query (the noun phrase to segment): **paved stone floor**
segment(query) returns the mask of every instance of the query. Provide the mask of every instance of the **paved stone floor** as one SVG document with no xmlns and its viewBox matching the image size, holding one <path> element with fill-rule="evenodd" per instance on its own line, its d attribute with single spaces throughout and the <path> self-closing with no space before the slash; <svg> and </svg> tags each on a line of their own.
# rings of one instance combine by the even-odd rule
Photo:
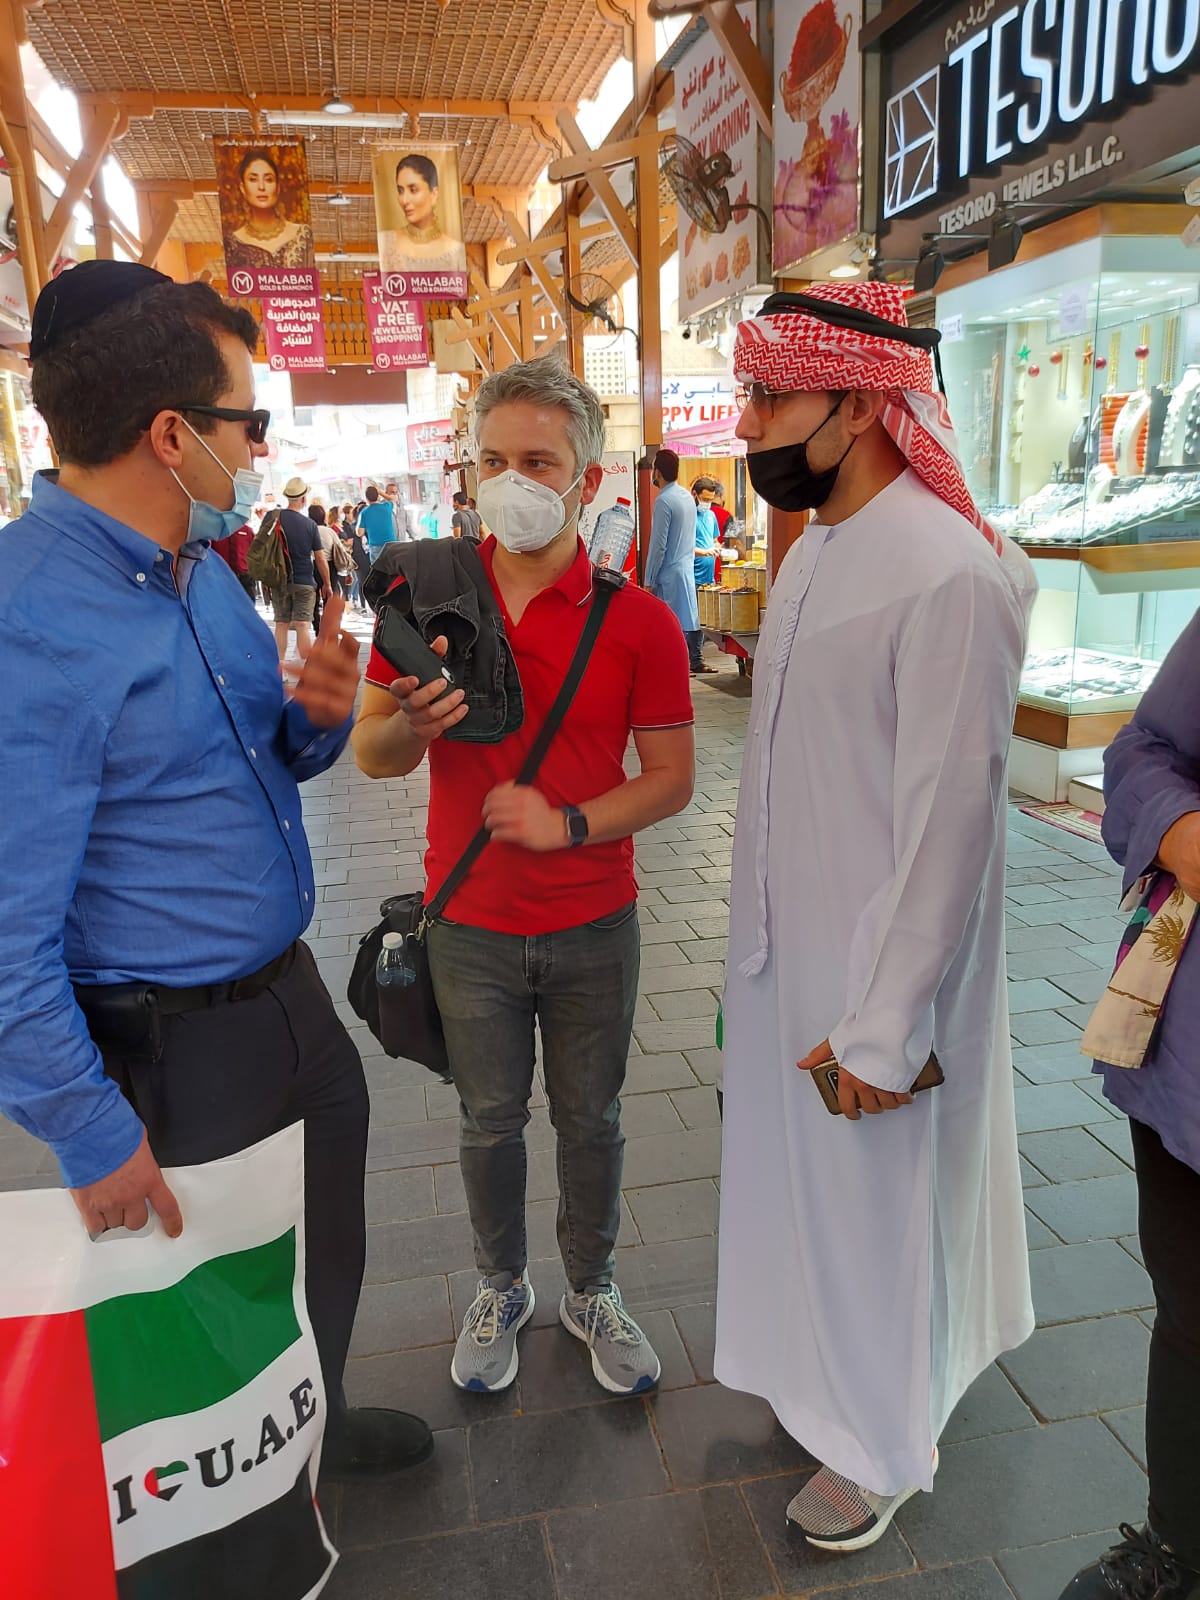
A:
<svg viewBox="0 0 1200 1600">
<path fill-rule="evenodd" d="M 520 1378 L 503 1397 L 461 1396 L 447 1376 L 452 1342 L 474 1288 L 470 1232 L 456 1159 L 455 1095 L 417 1066 L 386 1060 L 365 1028 L 353 1027 L 372 1089 L 368 1268 L 347 1382 L 351 1400 L 418 1410 L 438 1432 L 435 1459 L 400 1481 L 322 1496 L 342 1560 L 327 1593 L 336 1600 L 455 1600 L 464 1593 L 500 1593 L 518 1600 L 739 1600 L 833 1594 L 848 1600 L 1056 1600 L 1069 1574 L 1111 1541 L 1117 1521 L 1144 1513 L 1144 1389 L 1151 1293 L 1139 1256 L 1128 1127 L 1105 1106 L 1078 1053 L 1079 1031 L 1101 990 L 1119 930 L 1116 874 L 1101 848 L 1012 812 L 1009 881 L 1010 1002 L 1037 1333 L 973 1386 L 944 1434 L 936 1494 L 912 1501 L 873 1550 L 839 1560 L 816 1553 L 787 1533 L 783 1508 L 812 1465 L 761 1402 L 714 1384 L 712 1366 L 720 1134 L 713 1027 L 722 976 L 732 825 L 749 687 L 726 673 L 696 685 L 699 769 L 693 806 L 640 841 L 644 970 L 623 1113 L 628 1140 L 618 1274 L 627 1302 L 655 1342 L 664 1365 L 660 1392 L 650 1400 L 612 1400 L 595 1387 L 585 1353 L 555 1322 L 563 1275 L 555 1253 L 553 1134 L 540 1090 L 530 1130 L 529 1230 L 539 1311 L 522 1341 Z M 369 783 L 347 759 L 304 791 L 321 904 L 310 938 L 332 993 L 343 996 L 354 944 L 387 892 L 418 885 L 427 778 Z M 44 1183 L 53 1165 L 34 1142 L 0 1121 L 0 1184 Z"/>
</svg>

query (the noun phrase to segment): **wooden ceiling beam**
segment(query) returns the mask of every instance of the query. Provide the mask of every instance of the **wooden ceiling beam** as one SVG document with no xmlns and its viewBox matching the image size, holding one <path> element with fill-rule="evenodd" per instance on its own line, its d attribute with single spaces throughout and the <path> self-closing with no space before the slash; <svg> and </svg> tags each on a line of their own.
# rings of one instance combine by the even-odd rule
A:
<svg viewBox="0 0 1200 1600">
<path fill-rule="evenodd" d="M 128 127 L 128 117 L 112 102 L 98 102 L 81 152 L 72 165 L 63 190 L 45 227 L 45 243 L 47 258 L 52 261 L 60 252 L 70 226 L 73 212 L 91 188 L 110 149 L 112 142 Z"/>
<path fill-rule="evenodd" d="M 550 164 L 548 171 L 549 182 L 561 182 L 585 175 L 597 200 L 631 259 L 637 262 L 637 244 L 636 231 L 624 204 L 616 193 L 604 168 L 611 146 L 602 146 L 595 154 L 570 112 L 560 113 L 559 124 L 574 154 Z"/>
<path fill-rule="evenodd" d="M 771 73 L 759 47 L 741 19 L 734 0 L 716 0 L 703 6 L 703 16 L 731 62 L 761 130 L 769 140 L 773 134 L 773 109 L 774 91 Z"/>
<path fill-rule="evenodd" d="M 158 111 L 172 110 L 255 115 L 290 113 L 312 114 L 321 112 L 329 96 L 325 94 L 297 95 L 148 91 L 126 92 L 117 91 L 99 96 L 79 95 L 81 105 L 92 99 L 113 99 L 135 118 L 150 118 Z M 346 91 L 356 113 L 372 116 L 394 116 L 505 120 L 528 126 L 540 121 L 552 121 L 562 110 L 573 110 L 576 102 L 563 100 L 441 99 L 407 99 L 391 96 L 362 96 Z M 339 126 L 356 127 L 354 116 L 346 116 Z"/>
</svg>

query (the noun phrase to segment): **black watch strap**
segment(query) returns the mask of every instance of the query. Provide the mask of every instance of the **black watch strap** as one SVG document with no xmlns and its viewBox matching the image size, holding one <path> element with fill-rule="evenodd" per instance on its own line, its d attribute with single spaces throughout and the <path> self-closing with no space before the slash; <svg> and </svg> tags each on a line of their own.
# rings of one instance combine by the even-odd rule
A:
<svg viewBox="0 0 1200 1600">
<path fill-rule="evenodd" d="M 569 848 L 575 848 L 584 844 L 589 836 L 589 828 L 586 816 L 578 807 L 569 804 L 562 807 L 567 823 L 569 843 Z"/>
</svg>

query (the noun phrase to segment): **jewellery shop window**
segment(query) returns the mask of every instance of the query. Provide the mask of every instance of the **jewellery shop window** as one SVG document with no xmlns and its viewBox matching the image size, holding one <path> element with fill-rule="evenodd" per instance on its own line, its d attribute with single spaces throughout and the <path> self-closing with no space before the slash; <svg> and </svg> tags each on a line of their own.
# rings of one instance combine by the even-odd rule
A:
<svg viewBox="0 0 1200 1600">
<path fill-rule="evenodd" d="M 1102 236 L 939 295 L 937 308 L 947 392 L 970 487 L 989 521 L 1028 550 L 1040 584 L 1019 698 L 1028 705 L 1070 716 L 1131 711 L 1200 601 L 1200 260 L 1176 238 Z"/>
</svg>

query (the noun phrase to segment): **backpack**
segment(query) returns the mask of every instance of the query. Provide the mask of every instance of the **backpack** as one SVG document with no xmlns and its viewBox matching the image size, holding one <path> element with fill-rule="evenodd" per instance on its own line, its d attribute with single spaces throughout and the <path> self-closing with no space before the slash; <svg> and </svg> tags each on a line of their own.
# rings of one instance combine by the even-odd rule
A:
<svg viewBox="0 0 1200 1600">
<path fill-rule="evenodd" d="M 291 579 L 291 563 L 287 543 L 280 525 L 280 513 L 273 509 L 267 512 L 247 552 L 247 574 L 253 581 L 261 583 L 267 588 L 273 590 L 286 588 Z"/>
</svg>

